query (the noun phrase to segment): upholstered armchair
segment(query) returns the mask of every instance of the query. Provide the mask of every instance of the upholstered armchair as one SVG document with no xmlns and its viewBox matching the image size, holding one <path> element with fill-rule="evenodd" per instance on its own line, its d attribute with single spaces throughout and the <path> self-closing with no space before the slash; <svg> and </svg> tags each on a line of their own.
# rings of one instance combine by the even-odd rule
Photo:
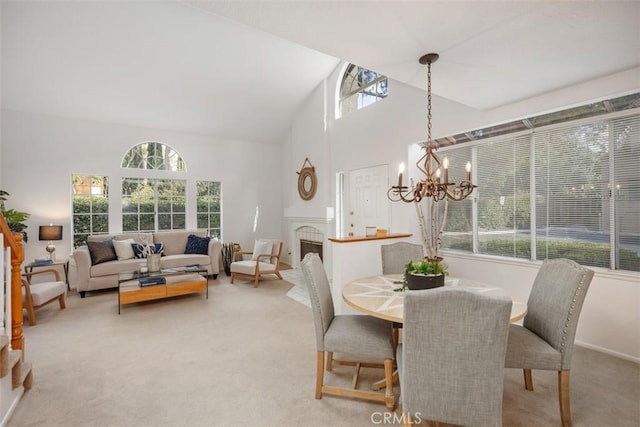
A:
<svg viewBox="0 0 640 427">
<path fill-rule="evenodd" d="M 67 286 L 65 282 L 60 280 L 58 271 L 51 269 L 46 269 L 24 274 L 22 280 L 22 291 L 23 305 L 27 312 L 29 319 L 29 323 L 32 327 L 37 324 L 35 310 L 57 300 L 61 309 L 66 308 L 66 298 Z M 31 278 L 37 275 L 53 275 L 53 281 L 45 281 L 37 283 L 31 283 Z"/>
<path fill-rule="evenodd" d="M 240 251 L 235 253 L 230 267 L 231 275 L 231 283 L 234 283 L 236 277 L 242 277 L 254 280 L 254 287 L 258 287 L 259 279 L 265 275 L 275 275 L 280 279 L 282 279 L 279 269 L 280 258 L 283 244 L 281 241 L 272 239 L 261 239 L 255 241 L 254 250 L 250 252 L 246 251 Z M 250 257 L 245 261 L 244 257 Z"/>
</svg>

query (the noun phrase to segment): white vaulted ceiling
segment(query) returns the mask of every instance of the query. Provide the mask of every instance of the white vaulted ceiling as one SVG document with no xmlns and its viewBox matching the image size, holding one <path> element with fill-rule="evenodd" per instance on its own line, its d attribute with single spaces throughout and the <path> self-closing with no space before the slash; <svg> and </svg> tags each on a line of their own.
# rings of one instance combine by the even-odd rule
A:
<svg viewBox="0 0 640 427">
<path fill-rule="evenodd" d="M 416 60 L 428 51 L 440 53 L 433 93 L 478 109 L 486 110 L 640 66 L 640 1 L 498 1 L 274 1 L 162 2 L 2 2 L 2 108 L 100 120 L 261 142 L 277 142 L 287 130 L 297 110 L 314 88 L 344 59 L 424 90 L 424 68 Z"/>
</svg>

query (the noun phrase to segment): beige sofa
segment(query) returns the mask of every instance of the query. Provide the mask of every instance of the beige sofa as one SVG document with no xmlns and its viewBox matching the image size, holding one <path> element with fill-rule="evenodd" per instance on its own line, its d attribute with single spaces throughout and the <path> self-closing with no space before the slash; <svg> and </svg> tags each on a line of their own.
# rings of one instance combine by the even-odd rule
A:
<svg viewBox="0 0 640 427">
<path fill-rule="evenodd" d="M 198 231 L 174 231 L 147 233 L 126 233 L 114 235 L 92 235 L 88 237 L 88 241 L 101 241 L 110 239 L 119 240 L 132 239 L 137 243 L 162 243 L 164 247 L 161 263 L 161 268 L 168 268 L 199 264 L 206 267 L 209 275 L 216 279 L 218 274 L 222 267 L 221 244 L 217 239 L 210 239 L 208 246 L 208 254 L 185 254 L 188 236 L 192 234 L 201 237 L 206 237 L 206 231 L 196 230 Z M 88 246 L 84 245 L 74 250 L 69 265 L 69 283 L 71 288 L 77 290 L 83 299 L 87 291 L 91 291 L 118 287 L 118 274 L 137 270 L 142 265 L 146 265 L 146 260 L 138 258 L 125 259 L 108 261 L 92 265 L 92 258 Z"/>
</svg>

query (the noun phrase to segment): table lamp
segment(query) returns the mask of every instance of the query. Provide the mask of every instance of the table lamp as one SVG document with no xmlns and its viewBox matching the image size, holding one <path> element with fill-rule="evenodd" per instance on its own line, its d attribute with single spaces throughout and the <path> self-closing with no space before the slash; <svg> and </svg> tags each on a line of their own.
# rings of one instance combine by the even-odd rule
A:
<svg viewBox="0 0 640 427">
<path fill-rule="evenodd" d="M 59 225 L 51 225 L 39 226 L 39 241 L 48 241 L 46 248 L 46 250 L 49 254 L 49 259 L 54 260 L 54 255 L 55 247 L 53 243 L 54 240 L 62 240 L 62 232 L 63 226 Z"/>
</svg>

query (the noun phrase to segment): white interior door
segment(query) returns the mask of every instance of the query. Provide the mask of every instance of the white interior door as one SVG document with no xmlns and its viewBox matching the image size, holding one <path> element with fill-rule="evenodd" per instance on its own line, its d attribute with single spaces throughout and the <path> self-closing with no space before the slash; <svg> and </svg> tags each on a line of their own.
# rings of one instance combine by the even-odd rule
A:
<svg viewBox="0 0 640 427">
<path fill-rule="evenodd" d="M 369 226 L 389 230 L 389 201 L 387 197 L 387 192 L 389 185 L 388 165 L 380 165 L 366 168 L 349 171 L 349 198 L 350 202 L 347 208 L 347 228 L 349 236 L 365 236 L 366 232 L 365 228 Z"/>
</svg>

